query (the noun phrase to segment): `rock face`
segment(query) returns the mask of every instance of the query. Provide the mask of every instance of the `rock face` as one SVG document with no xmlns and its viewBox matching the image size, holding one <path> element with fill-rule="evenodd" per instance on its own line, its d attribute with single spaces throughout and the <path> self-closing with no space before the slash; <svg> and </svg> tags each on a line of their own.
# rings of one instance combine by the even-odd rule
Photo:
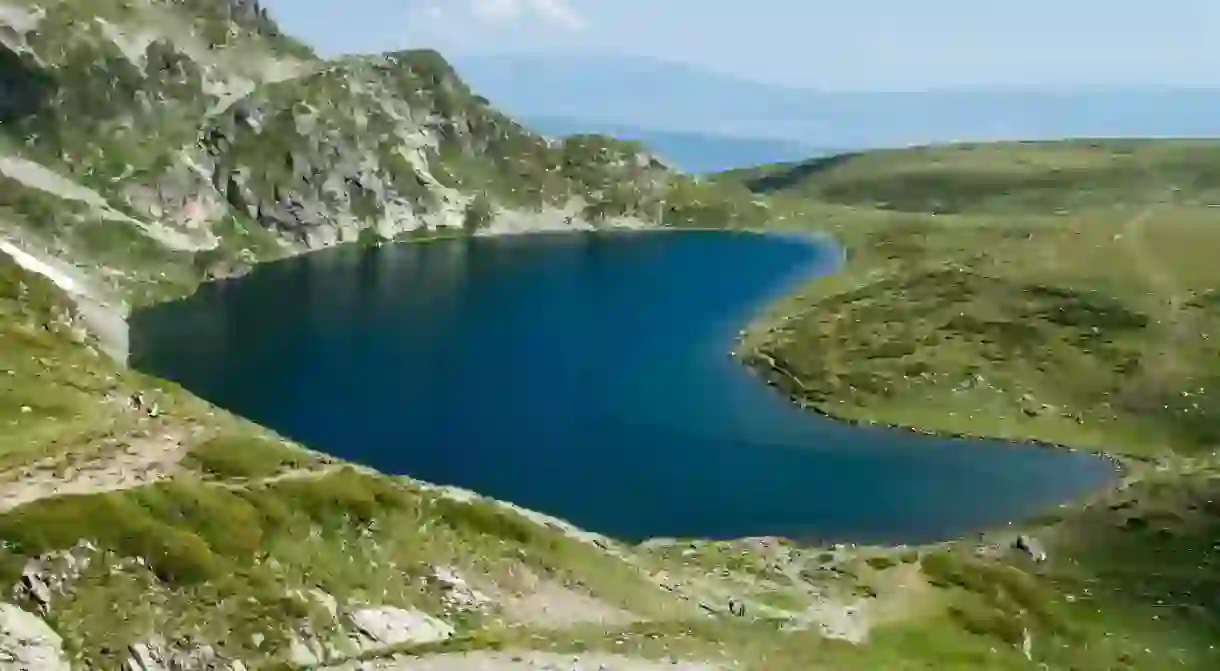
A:
<svg viewBox="0 0 1220 671">
<path fill-rule="evenodd" d="M 44 615 L 51 611 L 56 593 L 61 594 L 71 588 L 72 585 L 90 565 L 97 548 L 87 541 L 81 541 L 68 550 L 50 552 L 29 561 L 23 568 L 20 579 L 14 587 L 14 596 L 30 603 Z"/>
<path fill-rule="evenodd" d="M 436 53 L 423 51 L 344 59 L 302 79 L 262 87 L 212 121 L 203 134 L 213 185 L 234 211 L 293 241 L 311 247 L 355 239 L 359 231 L 372 228 L 384 237 L 419 228 L 464 228 L 475 193 L 489 193 L 503 205 L 534 209 L 562 204 L 614 184 L 634 186 L 620 195 L 619 214 L 636 210 L 659 193 L 662 174 L 630 146 L 610 141 L 573 140 L 557 144 L 536 136 L 487 106 Z"/>
<path fill-rule="evenodd" d="M 260 3 L 250 0 L 137 0 L 133 2 L 46 2 L 19 9 L 0 4 L 0 168 L 0 187 L 12 195 L 4 226 L 19 229 L 30 249 L 47 250 L 57 260 L 83 267 L 111 293 L 156 292 L 169 283 L 181 295 L 200 281 L 240 275 L 257 262 L 339 243 L 386 239 L 413 231 L 520 232 L 539 230 L 585 230 L 599 226 L 644 226 L 705 215 L 719 218 L 717 203 L 695 180 L 673 173 L 638 145 L 593 135 L 554 140 L 536 135 L 492 107 L 465 84 L 445 59 L 433 51 L 408 51 L 324 61 L 280 31 Z M 112 310 L 89 327 L 115 358 L 126 358 L 126 338 L 112 337 Z"/>
<path fill-rule="evenodd" d="M 472 610 L 482 608 L 493 600 L 478 590 L 473 589 L 461 575 L 451 567 L 445 566 L 433 567 L 432 579 L 445 593 L 445 602 L 449 607 L 459 610 Z"/>
<path fill-rule="evenodd" d="M 495 110 L 467 87 L 439 53 L 414 51 L 323 61 L 283 34 L 255 0 L 153 0 L 112 8 L 109 3 L 50 3 L 37 15 L 15 10 L 2 14 L 12 38 L 0 43 L 5 95 L 0 96 L 0 131 L 25 148 L 20 153 L 57 174 L 90 187 L 113 207 L 166 238 L 184 241 L 180 248 L 230 254 L 244 248 L 276 255 L 275 238 L 304 249 L 355 240 L 364 229 L 385 237 L 416 229 L 461 229 L 472 221 L 468 211 L 476 195 L 484 195 L 500 209 L 563 207 L 575 200 L 591 215 L 656 220 L 660 197 L 672 174 L 637 145 L 592 136 L 555 142 L 535 135 Z"/>
<path fill-rule="evenodd" d="M 1048 557 L 1043 545 L 1038 539 L 1027 535 L 1023 534 L 1018 536 L 1014 544 L 1015 547 L 1029 555 L 1034 561 L 1040 563 L 1046 561 Z"/>
<path fill-rule="evenodd" d="M 139 0 L 132 2 L 47 2 L 34 10 L 0 10 L 0 134 L 6 141 L 0 165 L 38 166 L 39 174 L 75 188 L 46 189 L 29 175 L 0 175 L 0 188 L 14 190 L 11 224 L 62 259 L 101 268 L 100 274 L 122 291 L 173 281 L 183 292 L 200 279 L 236 275 L 256 262 L 333 244 L 437 230 L 498 233 L 628 226 L 757 223 L 768 216 L 744 187 L 714 184 L 674 173 L 638 144 L 590 134 L 554 140 L 537 135 L 496 110 L 469 88 L 439 53 L 421 50 L 323 60 L 283 33 L 255 0 Z M 99 215 L 108 223 L 104 233 L 88 222 Z"/>
<path fill-rule="evenodd" d="M 128 656 L 124 664 L 124 671 L 240 671 L 246 669 L 245 664 L 238 660 L 225 660 L 211 645 L 204 643 L 189 644 L 183 647 L 173 647 L 157 635 L 148 640 L 135 643 L 128 648 Z"/>
<path fill-rule="evenodd" d="M 447 639 L 454 634 L 453 626 L 418 611 L 409 611 L 392 607 L 380 606 L 356 609 L 349 615 L 353 625 L 375 645 L 366 647 L 387 647 L 409 643 L 416 644 L 431 643 Z"/>
<path fill-rule="evenodd" d="M 62 638 L 40 618 L 8 603 L 0 603 L 0 669 L 15 671 L 69 671 L 70 667 L 63 652 Z"/>
</svg>

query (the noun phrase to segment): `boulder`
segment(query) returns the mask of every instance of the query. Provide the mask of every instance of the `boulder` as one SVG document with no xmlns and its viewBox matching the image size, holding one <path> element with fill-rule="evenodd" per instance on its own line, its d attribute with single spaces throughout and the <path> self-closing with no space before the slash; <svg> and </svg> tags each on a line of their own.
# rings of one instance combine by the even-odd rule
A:
<svg viewBox="0 0 1220 671">
<path fill-rule="evenodd" d="M 451 625 L 419 611 L 412 611 L 386 606 L 377 606 L 356 609 L 349 616 L 352 623 L 363 635 L 375 643 L 373 647 L 394 646 L 408 643 L 417 644 L 437 642 L 450 638 L 455 632 Z"/>
<path fill-rule="evenodd" d="M 21 581 L 21 591 L 45 613 L 49 610 L 52 598 L 51 589 L 43 579 L 37 565 L 33 563 L 27 565 L 23 571 Z"/>
<path fill-rule="evenodd" d="M 1025 552 L 1036 562 L 1040 563 L 1046 561 L 1048 557 L 1047 553 L 1039 540 L 1033 537 L 1025 534 L 1021 534 L 1017 538 L 1014 544 L 1016 548 Z"/>
</svg>

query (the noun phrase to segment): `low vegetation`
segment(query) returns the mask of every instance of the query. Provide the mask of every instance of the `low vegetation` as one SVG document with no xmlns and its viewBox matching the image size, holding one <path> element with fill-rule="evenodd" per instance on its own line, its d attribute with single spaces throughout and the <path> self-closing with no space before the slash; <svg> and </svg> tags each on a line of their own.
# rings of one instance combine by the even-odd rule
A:
<svg viewBox="0 0 1220 671">
<path fill-rule="evenodd" d="M 866 193 L 856 206 L 810 205 L 809 224 L 832 229 L 846 241 L 850 262 L 840 277 L 813 285 L 778 312 L 749 360 L 800 403 L 845 419 L 890 423 L 952 433 L 1025 438 L 1139 455 L 1210 452 L 1220 441 L 1220 417 L 1216 416 L 1220 314 L 1202 306 L 1220 281 L 1206 252 L 1220 240 L 1214 210 L 1196 205 L 1202 194 L 1182 188 L 1166 200 L 1143 200 L 1145 192 L 1133 189 L 1101 206 L 1061 214 L 880 214 Z M 797 190 L 821 189 L 816 173 L 791 188 Z M 916 154 L 894 157 L 912 171 Z M 1052 145 L 1043 161 L 1055 165 L 1057 149 Z M 849 158 L 833 170 L 859 170 Z M 1017 144 L 1012 150 L 1028 158 L 1033 150 Z M 1069 181 L 1059 188 L 1068 195 L 1076 191 Z M 966 147 L 944 151 L 969 156 Z M 999 151 L 987 147 L 978 161 Z M 1020 195 L 1019 184 L 1007 190 Z"/>
<path fill-rule="evenodd" d="M 1032 659 L 1051 668 L 1207 668 L 1215 663 L 1220 612 L 1215 605 L 1220 517 L 1211 502 L 1220 496 L 1220 418 L 1217 414 L 1220 315 L 1210 301 L 1220 281 L 1210 250 L 1220 246 L 1214 184 L 1203 174 L 1220 156 L 1211 142 L 1078 142 L 949 146 L 853 155 L 721 175 L 769 197 L 781 228 L 829 231 L 845 244 L 848 263 L 837 275 L 817 281 L 778 305 L 744 337 L 743 358 L 798 404 L 841 419 L 965 435 L 1039 440 L 1127 456 L 1127 484 L 1082 506 L 1027 523 L 1027 531 L 1048 544 L 1051 559 L 1040 565 L 1009 549 L 1015 536 L 1001 533 L 922 554 L 921 573 L 939 591 L 943 617 L 923 620 L 927 633 L 950 627 L 1019 650 L 1032 640 Z"/>
<path fill-rule="evenodd" d="M 56 618 L 81 658 L 93 668 L 116 668 L 126 656 L 126 644 L 144 637 L 151 623 L 164 638 L 187 635 L 224 642 L 224 654 L 241 659 L 285 659 L 295 630 L 323 636 L 340 625 L 310 593 L 316 589 L 344 604 L 383 604 L 445 615 L 444 592 L 430 580 L 438 566 L 454 566 L 478 579 L 482 589 L 516 590 L 514 576 L 530 571 L 644 615 L 665 613 L 665 600 L 635 568 L 592 547 L 485 501 L 461 502 L 434 496 L 409 484 L 346 468 L 313 476 L 241 485 L 179 479 L 126 492 L 45 499 L 0 516 L 0 538 L 6 540 L 0 563 L 5 580 L 14 584 L 28 560 L 91 544 L 84 575 L 76 576 L 70 595 L 55 602 Z M 476 632 L 482 616 L 476 612 L 463 615 L 464 634 Z M 124 623 L 114 622 L 113 607 L 123 608 Z M 262 644 L 250 643 L 254 635 L 262 636 Z"/>
<path fill-rule="evenodd" d="M 26 463 L 54 452 L 59 444 L 74 445 L 87 442 L 111 423 L 108 414 L 97 402 L 107 390 L 120 384 L 111 369 L 98 360 L 99 355 L 86 349 L 80 325 L 75 322 L 75 308 L 57 288 L 43 277 L 27 272 L 6 255 L 0 253 L 0 463 L 9 466 Z"/>
<path fill-rule="evenodd" d="M 900 212 L 950 214 L 954 213 L 1053 214 L 1134 202 L 1148 203 L 1170 201 L 1192 205 L 1220 204 L 1220 180 L 1213 175 L 1220 162 L 1220 142 L 1197 140 L 1165 141 L 1129 140 L 1077 140 L 1058 142 L 1019 142 L 938 146 L 839 155 L 797 163 L 734 171 L 722 175 L 760 192 L 782 191 L 823 202 L 850 205 L 862 205 Z"/>
<path fill-rule="evenodd" d="M 192 448 L 184 460 L 184 464 L 209 476 L 222 479 L 262 479 L 316 466 L 319 460 L 301 449 L 265 438 L 236 434 L 214 437 Z"/>
</svg>

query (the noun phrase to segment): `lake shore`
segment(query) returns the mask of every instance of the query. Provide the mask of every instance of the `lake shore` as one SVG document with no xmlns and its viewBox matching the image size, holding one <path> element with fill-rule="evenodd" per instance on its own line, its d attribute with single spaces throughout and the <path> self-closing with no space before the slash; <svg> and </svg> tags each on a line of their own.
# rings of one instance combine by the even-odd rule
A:
<svg viewBox="0 0 1220 671">
<path fill-rule="evenodd" d="M 580 232 L 581 235 L 616 235 L 624 233 L 652 234 L 661 232 L 682 233 L 705 233 L 719 235 L 738 234 L 797 242 L 822 249 L 843 250 L 832 236 L 818 232 L 800 232 L 772 231 L 764 229 L 670 228 L 641 229 L 637 227 L 622 227 Z M 790 292 L 799 290 L 807 282 L 816 280 L 812 275 L 823 276 L 839 271 L 845 254 L 839 250 L 836 259 L 828 264 L 823 263 L 806 270 L 797 271 L 784 282 L 772 294 L 762 298 L 760 303 L 749 309 L 750 312 L 764 312 L 770 309 L 773 300 L 783 301 Z M 407 237 L 387 244 L 408 244 L 447 241 L 467 237 L 465 233 L 443 234 L 435 235 Z M 505 235 L 563 235 L 563 231 L 544 228 L 537 230 L 523 231 L 518 229 L 487 236 L 498 237 Z M 933 437 L 955 437 L 950 435 L 932 433 Z M 748 327 L 752 320 L 746 320 L 742 325 Z M 986 440 L 985 435 L 971 436 Z M 1010 442 L 1020 445 L 1023 441 L 1015 440 Z"/>
</svg>

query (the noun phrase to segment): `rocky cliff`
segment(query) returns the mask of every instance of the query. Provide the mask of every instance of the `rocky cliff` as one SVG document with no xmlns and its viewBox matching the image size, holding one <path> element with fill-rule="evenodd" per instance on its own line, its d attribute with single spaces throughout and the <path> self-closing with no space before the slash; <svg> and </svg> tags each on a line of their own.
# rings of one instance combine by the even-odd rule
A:
<svg viewBox="0 0 1220 671">
<path fill-rule="evenodd" d="M 590 135 L 555 141 L 530 132 L 471 91 L 438 53 L 423 50 L 320 61 L 307 47 L 282 34 L 258 3 L 216 0 L 6 0 L 0 7 L 0 158 L 5 238 L 37 257 L 52 256 L 92 267 L 92 274 L 117 295 L 144 301 L 184 292 L 205 276 L 228 273 L 249 262 L 336 243 L 439 230 L 473 232 L 612 225 L 693 224 L 711 217 L 730 222 L 759 216 L 747 193 L 704 184 L 670 171 L 639 145 Z"/>
</svg>

